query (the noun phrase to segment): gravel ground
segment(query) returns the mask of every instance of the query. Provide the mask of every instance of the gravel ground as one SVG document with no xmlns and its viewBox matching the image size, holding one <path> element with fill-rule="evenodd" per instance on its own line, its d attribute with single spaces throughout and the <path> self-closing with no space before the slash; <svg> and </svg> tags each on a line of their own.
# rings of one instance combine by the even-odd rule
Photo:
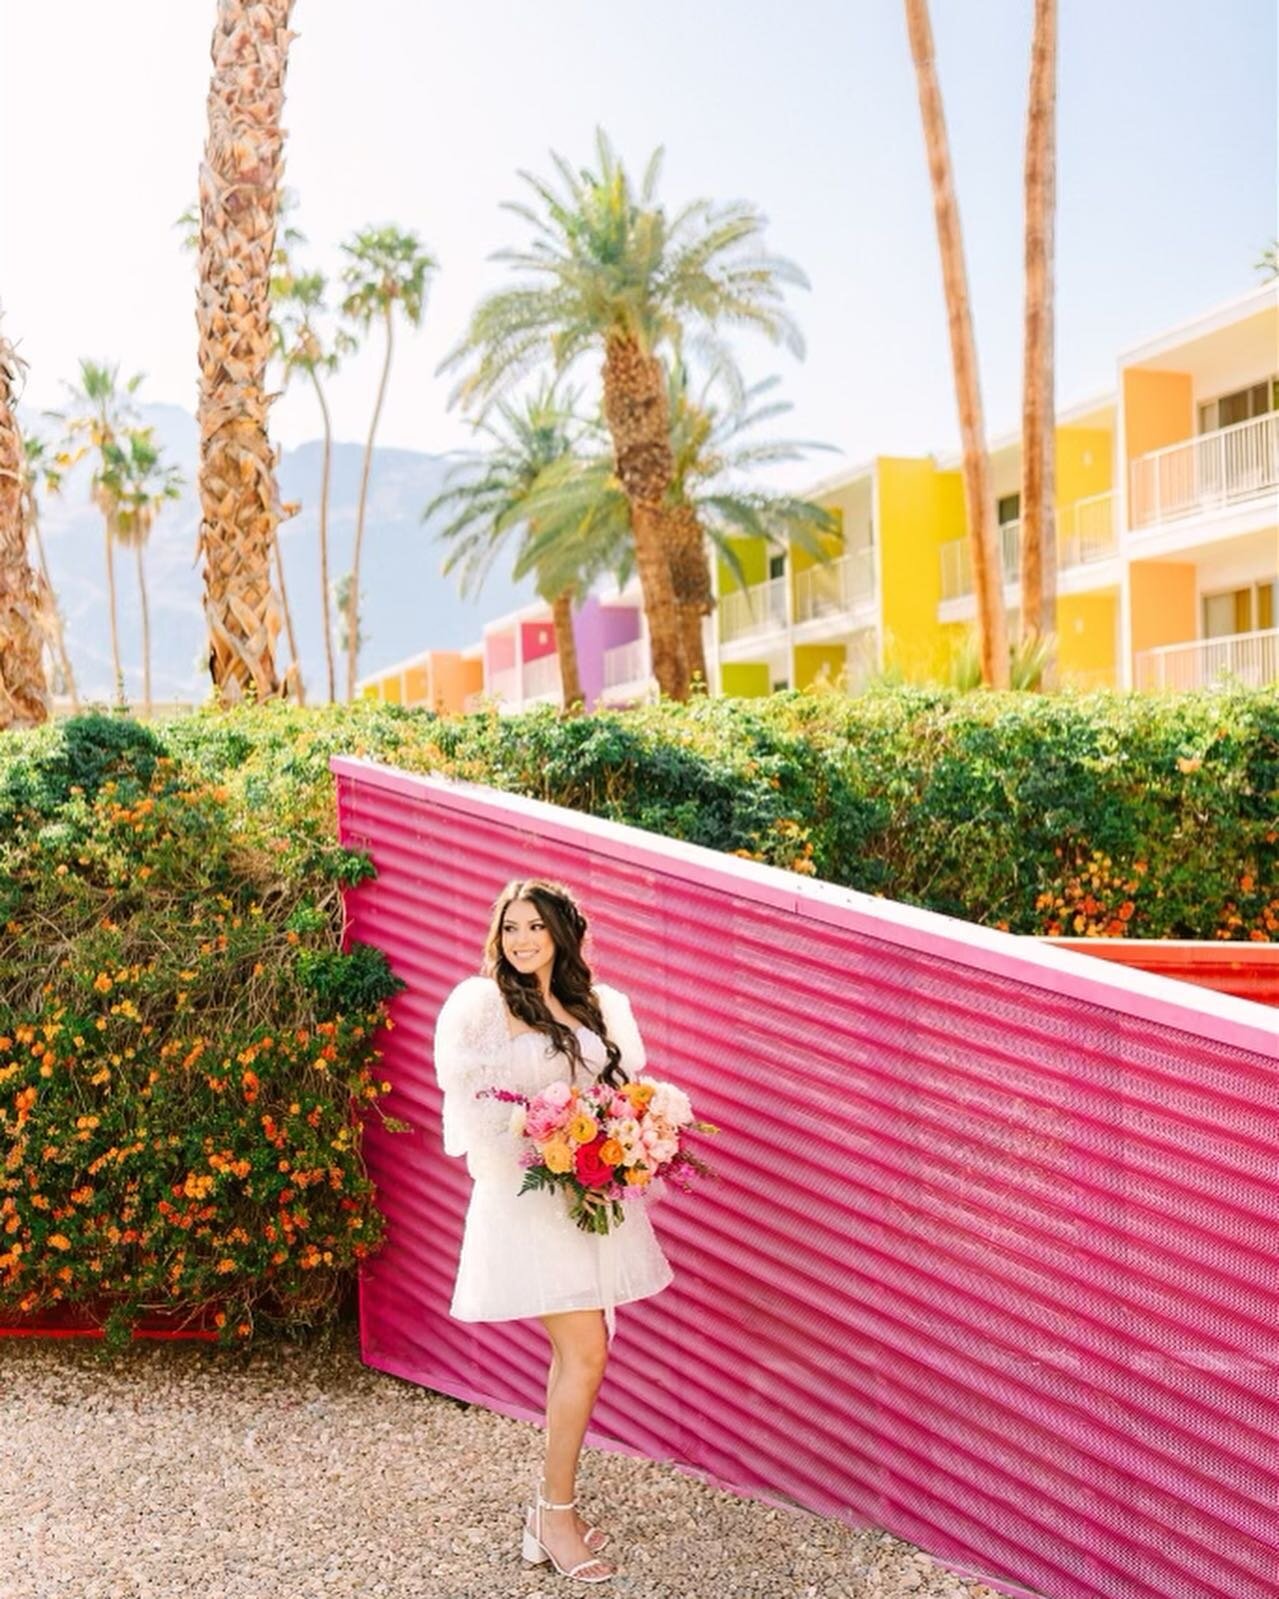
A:
<svg viewBox="0 0 1279 1599">
<path fill-rule="evenodd" d="M 346 1325 L 328 1347 L 277 1341 L 229 1354 L 193 1343 L 146 1343 L 105 1362 L 86 1339 L 0 1339 L 0 1599 L 495 1599 L 546 1599 L 595 1591 L 625 1599 L 681 1599 L 713 1593 L 749 1599 L 997 1599 L 987 1586 L 952 1574 L 915 1548 L 879 1531 L 855 1531 L 806 1513 L 773 1508 L 708 1486 L 670 1467 L 585 1449 L 579 1472 L 579 1497 L 615 1534 L 606 1554 L 620 1567 L 613 1581 L 589 1587 L 523 1564 L 518 1551 L 519 1509 L 542 1458 L 542 1429 L 466 1405 L 361 1365 L 354 1327 Z"/>
</svg>

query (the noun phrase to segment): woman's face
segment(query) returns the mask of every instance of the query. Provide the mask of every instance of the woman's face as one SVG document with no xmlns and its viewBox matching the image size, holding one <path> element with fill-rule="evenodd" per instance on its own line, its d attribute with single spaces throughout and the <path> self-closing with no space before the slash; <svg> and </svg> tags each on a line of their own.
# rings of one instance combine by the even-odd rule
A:
<svg viewBox="0 0 1279 1599">
<path fill-rule="evenodd" d="M 536 905 L 529 900 L 515 900 L 509 905 L 503 918 L 501 930 L 502 949 L 505 957 L 519 973 L 536 975 L 544 988 L 548 988 L 556 952 L 554 941 Z"/>
</svg>

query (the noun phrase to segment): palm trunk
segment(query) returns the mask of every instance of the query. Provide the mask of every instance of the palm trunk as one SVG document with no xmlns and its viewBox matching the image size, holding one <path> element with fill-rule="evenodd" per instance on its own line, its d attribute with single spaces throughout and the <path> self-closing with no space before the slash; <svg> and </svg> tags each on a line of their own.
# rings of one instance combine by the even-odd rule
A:
<svg viewBox="0 0 1279 1599">
<path fill-rule="evenodd" d="M 278 580 L 286 634 L 289 643 L 291 664 L 286 677 L 292 676 L 298 704 L 305 705 L 305 693 L 300 656 L 298 651 L 286 584 L 279 527 L 277 523 L 273 540 L 276 573 Z M 295 514 L 296 506 L 290 508 L 290 514 Z"/>
<path fill-rule="evenodd" d="M 116 704 L 122 706 L 125 702 L 124 684 L 119 649 L 117 599 L 113 554 L 113 535 L 108 522 L 105 538 L 105 548 L 108 590 L 110 632 Z"/>
<path fill-rule="evenodd" d="M 566 588 L 554 597 L 552 605 L 562 689 L 562 704 L 565 711 L 581 708 L 582 696 L 572 618 L 573 588 Z"/>
<path fill-rule="evenodd" d="M 272 345 L 269 279 L 275 244 L 283 154 L 282 114 L 292 0 L 219 0 L 211 47 L 213 70 L 208 99 L 208 132 L 199 181 L 200 204 L 198 330 L 201 521 L 197 548 L 202 556 L 211 675 L 224 703 L 240 702 L 251 689 L 259 700 L 281 696 L 273 649 L 282 622 L 271 580 L 271 551 L 280 510 L 275 477 L 276 455 L 268 437 L 267 420 L 272 397 L 265 384 Z"/>
<path fill-rule="evenodd" d="M 73 710 L 78 713 L 81 709 L 74 674 L 65 641 L 65 631 L 49 569 L 38 514 L 33 495 L 29 491 L 25 514 L 31 540 L 36 549 L 39 569 L 47 597 L 46 613 L 48 634 Z"/>
<path fill-rule="evenodd" d="M 357 509 L 356 528 L 352 567 L 352 580 L 347 599 L 348 634 L 347 641 L 347 674 L 346 697 L 348 702 L 354 700 L 358 647 L 358 610 L 359 576 L 368 484 L 370 479 L 375 435 L 387 387 L 393 347 L 392 303 L 388 301 L 385 312 L 386 347 L 383 366 L 365 450 Z"/>
<path fill-rule="evenodd" d="M 1057 630 L 1056 606 L 1055 447 L 1053 328 L 1053 248 L 1055 198 L 1056 0 L 1035 0 L 1025 151 L 1025 307 L 1023 385 L 1022 527 L 1022 643 Z M 1056 687 L 1056 649 L 1054 645 L 1039 686 Z"/>
<path fill-rule="evenodd" d="M 17 376 L 16 361 L 11 364 L 11 348 L 6 343 L 0 347 L 0 729 L 38 725 L 49 718 L 49 698 L 44 669 L 40 622 L 41 598 L 36 577 L 29 564 L 22 501 L 23 463 L 22 443 L 10 402 L 11 373 Z"/>
<path fill-rule="evenodd" d="M 336 696 L 336 679 L 330 607 L 329 575 L 328 516 L 330 485 L 332 432 L 330 412 L 316 370 L 311 365 L 310 372 L 323 418 L 322 472 L 318 516 L 323 643 L 325 651 L 328 703 L 333 703 Z"/>
<path fill-rule="evenodd" d="M 963 473 L 978 615 L 983 681 L 990 687 L 1006 689 L 1009 685 L 1009 654 L 1003 596 L 1002 557 L 996 545 L 994 498 L 986 444 L 971 313 L 958 210 L 951 169 L 947 134 L 935 65 L 932 32 L 926 0 L 905 0 L 906 17 L 916 77 L 938 234 L 963 453 Z"/>
<path fill-rule="evenodd" d="M 665 539 L 690 684 L 699 678 L 704 689 L 709 683 L 703 636 L 703 617 L 713 612 L 714 602 L 703 530 L 694 508 L 684 500 L 667 507 L 664 520 Z"/>
<path fill-rule="evenodd" d="M 148 598 L 143 563 L 143 547 L 140 542 L 135 545 L 136 570 L 140 597 L 142 634 L 143 682 L 143 696 L 144 714 L 149 718 L 152 712 L 151 669 L 151 651 Z"/>
<path fill-rule="evenodd" d="M 618 335 L 608 338 L 603 370 L 604 408 L 613 443 L 617 472 L 629 501 L 636 562 L 650 635 L 653 671 L 661 693 L 677 700 L 687 699 L 689 676 L 664 534 L 664 507 L 673 476 L 666 380 L 659 358 L 643 352 L 633 338 Z"/>
</svg>

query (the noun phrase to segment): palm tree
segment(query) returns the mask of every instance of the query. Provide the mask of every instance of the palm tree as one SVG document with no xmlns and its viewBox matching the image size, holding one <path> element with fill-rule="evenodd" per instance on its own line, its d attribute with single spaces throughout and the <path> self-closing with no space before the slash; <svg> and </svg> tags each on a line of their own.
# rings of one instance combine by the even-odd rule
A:
<svg viewBox="0 0 1279 1599">
<path fill-rule="evenodd" d="M 537 234 L 527 251 L 507 250 L 497 256 L 532 276 L 517 286 L 488 295 L 477 307 L 464 337 L 446 359 L 442 369 L 470 365 L 452 399 L 483 404 L 544 358 L 562 373 L 589 350 L 602 354 L 603 402 L 619 479 L 626 495 L 653 653 L 654 672 L 662 692 L 678 700 L 688 697 L 689 673 L 676 607 L 667 544 L 668 499 L 674 472 L 662 347 L 679 349 L 687 328 L 699 330 L 707 343 L 723 325 L 745 323 L 802 354 L 799 332 L 781 304 L 784 284 L 807 284 L 798 268 L 761 250 L 764 218 L 750 205 L 694 201 L 670 219 L 655 201 L 662 151 L 654 152 L 637 194 L 602 130 L 597 132 L 598 171 L 577 171 L 553 152 L 564 193 L 529 173 L 522 173 L 539 205 L 509 205 Z"/>
<path fill-rule="evenodd" d="M 144 374 L 136 373 L 120 389 L 118 364 L 110 365 L 80 358 L 80 386 L 65 384 L 70 400 L 70 412 L 52 413 L 65 423 L 67 435 L 61 463 L 69 467 L 90 453 L 93 457 L 89 496 L 103 515 L 113 679 L 117 704 L 124 704 L 125 696 L 119 644 L 118 611 L 114 558 L 119 479 L 113 468 L 119 437 L 137 422 L 133 398 Z"/>
<path fill-rule="evenodd" d="M 342 249 L 351 258 L 342 275 L 349 291 L 342 305 L 342 314 L 366 331 L 376 317 L 382 321 L 385 337 L 384 359 L 364 454 L 358 501 L 351 579 L 347 600 L 354 606 L 358 588 L 367 495 L 375 436 L 387 387 L 393 352 L 394 315 L 397 307 L 412 328 L 419 327 L 424 313 L 428 278 L 439 266 L 413 233 L 390 226 L 360 230 Z M 347 700 L 354 698 L 359 635 L 354 613 L 347 625 Z"/>
<path fill-rule="evenodd" d="M 1009 687 L 1007 626 L 1003 603 L 1002 561 L 996 546 L 994 497 L 987 451 L 965 261 L 944 116 L 934 57 L 934 47 L 927 0 L 905 0 L 906 19 L 916 78 L 938 235 L 963 452 L 963 474 L 981 644 L 983 680 L 996 689 Z"/>
<path fill-rule="evenodd" d="M 441 569 L 445 575 L 460 567 L 462 595 L 476 593 L 498 552 L 518 533 L 525 549 L 540 530 L 537 519 L 528 515 L 527 506 L 546 473 L 567 463 L 578 464 L 576 451 L 581 429 L 574 414 L 575 396 L 557 397 L 554 383 L 544 381 L 521 406 L 498 402 L 498 422 L 479 420 L 475 428 L 490 439 L 489 448 L 463 456 L 422 515 L 425 521 L 441 513 L 453 513 L 437 536 L 453 546 Z M 554 551 L 548 560 L 518 566 L 516 577 L 535 571 L 539 596 L 552 606 L 564 708 L 570 708 L 582 700 L 572 622 L 573 600 L 594 578 L 595 559 L 586 539 L 579 538 L 569 566 Z"/>
<path fill-rule="evenodd" d="M 1055 516 L 1054 318 L 1054 262 L 1056 70 L 1057 0 L 1035 0 L 1030 72 L 1024 172 L 1025 202 L 1025 299 L 1021 505 L 1021 608 L 1023 644 L 1042 639 L 1048 643 L 1041 687 L 1049 690 L 1056 685 L 1057 551 Z"/>
<path fill-rule="evenodd" d="M 1263 251 L 1261 256 L 1255 264 L 1255 268 L 1261 276 L 1263 283 L 1279 279 L 1279 239 L 1274 239 Z"/>
<path fill-rule="evenodd" d="M 750 474 L 762 466 L 801 459 L 805 450 L 832 448 L 811 442 L 748 437 L 757 428 L 792 409 L 788 402 L 767 398 L 781 380 L 774 376 L 744 389 L 732 364 L 714 362 L 698 396 L 691 394 L 687 365 L 678 359 L 670 367 L 668 390 L 674 470 L 669 519 L 675 530 L 667 542 L 690 676 L 708 681 L 701 619 L 713 612 L 714 602 L 707 551 L 707 536 L 721 552 L 740 583 L 741 568 L 729 539 L 736 533 L 785 544 L 794 539 L 821 563 L 831 559 L 827 541 L 837 530 L 837 519 L 826 509 L 802 498 L 746 486 Z"/>
<path fill-rule="evenodd" d="M 805 449 L 829 447 L 804 442 L 746 437 L 756 428 L 791 409 L 788 403 L 765 399 L 780 381 L 773 377 L 743 390 L 724 367 L 715 365 L 697 397 L 691 394 L 685 366 L 677 361 L 667 378 L 673 474 L 669 503 L 694 531 L 695 549 L 691 582 L 709 587 L 705 541 L 716 547 L 737 583 L 745 587 L 746 576 L 732 541 L 743 536 L 784 544 L 795 541 L 821 562 L 829 559 L 828 539 L 838 530 L 835 517 L 823 507 L 800 497 L 748 484 L 749 474 L 762 466 L 801 458 Z M 632 559 L 631 507 L 611 454 L 603 449 L 604 427 L 596 451 L 575 451 L 543 469 L 523 501 L 523 512 L 533 531 L 513 575 L 522 577 L 524 568 L 537 568 L 551 584 L 571 574 L 587 552 L 593 570 L 618 572 L 624 554 Z M 709 613 L 695 595 L 680 607 L 681 632 L 690 659 L 700 661 L 702 616 Z"/>
<path fill-rule="evenodd" d="M 49 694 L 44 672 L 42 617 L 49 604 L 37 574 L 30 565 L 27 548 L 27 528 L 22 505 L 22 486 L 25 476 L 21 435 L 15 416 L 16 391 L 24 364 L 7 338 L 0 333 L 0 728 L 31 726 L 46 721 L 49 713 Z"/>
<path fill-rule="evenodd" d="M 198 550 L 203 556 L 211 677 L 225 703 L 241 700 L 251 684 L 257 699 L 279 697 L 283 691 L 274 663 L 274 642 L 282 624 L 271 580 L 271 552 L 281 512 L 275 476 L 276 456 L 266 431 L 271 396 L 264 383 L 271 353 L 270 280 L 275 251 L 283 152 L 282 113 L 292 0 L 219 0 L 211 48 L 213 70 L 208 101 L 208 132 L 199 183 L 200 226 L 197 322 L 199 335 L 200 523 Z"/>
<path fill-rule="evenodd" d="M 150 715 L 152 707 L 149 608 L 143 560 L 144 549 L 158 515 L 166 502 L 180 498 L 183 478 L 178 468 L 164 461 L 152 427 L 128 427 L 121 436 L 108 442 L 104 448 L 103 499 L 111 508 L 111 536 L 121 544 L 134 549 L 141 610 L 143 659 L 143 700 L 145 714 Z"/>
<path fill-rule="evenodd" d="M 43 437 L 27 432 L 22 439 L 22 510 L 30 542 L 36 553 L 41 583 L 47 596 L 46 621 L 48 640 L 56 665 L 56 674 L 61 680 L 60 689 L 68 695 L 74 711 L 79 712 L 80 704 L 75 677 L 65 640 L 65 626 L 56 598 L 40 525 L 39 495 L 42 489 L 50 494 L 59 492 L 62 480 L 62 464 Z"/>
<path fill-rule="evenodd" d="M 330 598 L 328 520 L 332 449 L 332 422 L 322 379 L 335 375 L 344 356 L 356 348 L 356 340 L 342 328 L 326 340 L 319 325 L 325 311 L 326 280 L 321 272 L 295 274 L 286 257 L 271 286 L 277 309 L 275 319 L 277 353 L 284 366 L 286 384 L 294 374 L 303 373 L 311 382 L 321 412 L 323 433 L 321 485 L 318 508 L 318 530 L 322 624 L 329 704 L 337 698 Z"/>
</svg>

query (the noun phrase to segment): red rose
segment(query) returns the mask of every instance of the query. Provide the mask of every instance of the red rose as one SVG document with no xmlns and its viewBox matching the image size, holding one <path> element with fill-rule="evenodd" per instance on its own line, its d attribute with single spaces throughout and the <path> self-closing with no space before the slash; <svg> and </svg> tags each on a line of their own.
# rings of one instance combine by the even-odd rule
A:
<svg viewBox="0 0 1279 1599">
<path fill-rule="evenodd" d="M 597 1137 L 593 1142 L 578 1147 L 575 1158 L 577 1178 L 588 1188 L 601 1188 L 613 1181 L 614 1169 L 600 1159 L 600 1152 L 606 1140 L 602 1137 Z"/>
</svg>

